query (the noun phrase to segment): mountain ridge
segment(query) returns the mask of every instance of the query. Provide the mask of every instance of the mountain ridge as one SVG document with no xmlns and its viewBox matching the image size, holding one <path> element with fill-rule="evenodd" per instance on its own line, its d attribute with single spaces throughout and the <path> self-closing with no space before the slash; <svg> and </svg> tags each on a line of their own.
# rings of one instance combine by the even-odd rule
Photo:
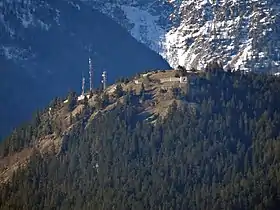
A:
<svg viewBox="0 0 280 210">
<path fill-rule="evenodd" d="M 279 65 L 280 55 L 279 51 L 280 43 L 277 35 L 279 31 L 280 15 L 280 7 L 279 2 L 270 0 L 258 2 L 252 0 L 246 1 L 242 0 L 230 1 L 214 1 L 204 0 L 194 1 L 190 0 L 176 1 L 118 1 L 101 5 L 97 4 L 93 1 L 88 0 L 87 2 L 92 2 L 93 6 L 111 17 L 130 31 L 131 35 L 141 42 L 145 44 L 165 58 L 174 69 L 179 65 L 184 66 L 189 69 L 193 68 L 203 69 L 209 61 L 219 58 L 225 68 L 229 68 L 237 70 L 246 70 L 261 72 L 267 71 L 274 73 L 279 72 Z"/>
<path fill-rule="evenodd" d="M 23 165 L 10 174 L 10 181 L 0 184 L 1 196 L 0 209 L 59 209 L 63 210 L 76 209 L 138 209 L 221 209 L 225 206 L 229 209 L 278 209 L 279 199 L 279 175 L 280 121 L 279 94 L 280 78 L 272 75 L 224 71 L 215 64 L 205 72 L 167 71 L 158 71 L 148 72 L 129 79 L 122 79 L 102 92 L 97 90 L 89 94 L 89 100 L 77 101 L 78 97 L 73 92 L 69 94 L 66 101 L 60 98 L 54 99 L 46 109 L 36 114 L 31 123 L 17 130 L 4 142 L 0 146 L 0 165 L 11 155 L 17 154 L 9 160 L 12 165 L 17 161 Z M 142 116 L 144 110 L 153 114 L 166 112 L 163 110 L 169 110 L 164 117 L 155 122 L 146 115 Z M 157 112 L 156 106 L 170 99 L 174 101 L 184 101 L 185 103 L 171 103 L 169 107 Z M 30 151 L 25 149 L 35 145 L 39 147 L 30 156 L 26 156 Z M 58 144 L 53 134 L 54 132 L 64 139 Z M 189 83 L 184 83 L 184 79 L 186 72 Z M 24 162 L 24 156 L 29 158 L 28 162 Z M 69 124 L 71 128 L 65 133 Z M 156 108 L 150 111 L 149 107 Z M 5 170 L 13 168 L 8 166 Z"/>
<path fill-rule="evenodd" d="M 138 117 L 137 120 L 146 121 L 153 124 L 164 119 L 168 114 L 170 109 L 175 102 L 178 107 L 184 106 L 185 101 L 184 97 L 174 98 L 175 94 L 174 89 L 178 92 L 186 93 L 190 84 L 184 82 L 180 82 L 180 78 L 178 77 L 179 71 L 171 70 L 159 70 L 155 71 L 151 71 L 137 75 L 129 80 L 123 80 L 119 81 L 102 91 L 96 90 L 92 93 L 86 91 L 85 96 L 89 99 L 85 100 L 80 100 L 78 96 L 74 93 L 70 93 L 65 101 L 60 98 L 56 98 L 51 102 L 49 106 L 40 112 L 35 114 L 33 119 L 30 125 L 43 129 L 36 138 L 29 139 L 29 143 L 24 143 L 24 147 L 20 142 L 4 142 L 5 147 L 14 144 L 21 145 L 16 149 L 9 151 L 10 155 L 8 156 L 5 155 L 0 162 L 0 183 L 5 183 L 9 181 L 13 173 L 27 165 L 32 154 L 39 152 L 42 155 L 48 154 L 53 155 L 61 152 L 65 143 L 65 137 L 71 133 L 75 126 L 82 121 L 86 129 L 93 120 L 97 120 L 105 114 L 115 109 L 122 104 L 126 104 L 129 99 L 129 94 L 135 94 L 138 98 L 131 101 L 137 108 Z M 192 75 L 199 78 L 199 74 L 194 72 L 184 73 L 185 76 Z M 11 135 L 17 132 L 17 128 Z M 27 135 L 23 138 L 29 138 Z"/>
<path fill-rule="evenodd" d="M 179 65 L 184 66 L 189 69 L 194 68 L 201 69 L 205 68 L 207 63 L 219 58 L 225 68 L 229 68 L 238 70 L 279 73 L 280 47 L 280 42 L 277 35 L 279 30 L 280 16 L 280 7 L 279 2 L 270 0 L 259 2 L 253 0 L 219 1 L 201 0 L 197 1 L 189 0 L 177 1 L 151 1 L 116 1 L 112 2 L 108 0 L 104 1 L 90 0 L 73 1 L 67 0 L 67 3 L 78 10 L 84 6 L 96 9 L 111 18 L 127 30 L 135 39 L 144 44 L 167 60 L 170 65 L 174 68 Z M 46 29 L 52 25 L 39 20 L 31 20 L 29 12 L 28 15 L 19 16 L 22 20 L 22 24 L 26 27 L 35 23 Z M 59 10 L 51 8 L 55 14 L 54 21 L 59 25 Z M 13 35 L 12 30 L 8 28 Z M 47 3 L 46 6 L 51 7 Z"/>
<path fill-rule="evenodd" d="M 131 37 L 127 31 L 112 20 L 98 11 L 82 4 L 78 8 L 65 1 L 56 2 L 36 1 L 13 2 L 4 0 L 0 3 L 1 19 L 0 31 L 2 31 L 0 39 L 0 62 L 1 66 L 0 89 L 1 104 L 0 115 L 1 120 L 0 130 L 1 136 L 5 136 L 23 121 L 27 120 L 36 109 L 44 107 L 52 98 L 58 95 L 64 95 L 71 89 L 80 92 L 82 75 L 88 76 L 88 59 L 90 56 L 93 61 L 95 87 L 99 86 L 102 71 L 107 70 L 109 83 L 121 76 L 125 77 L 147 69 L 158 68 L 168 68 L 169 66 L 161 57 L 147 47 Z M 122 50 L 125 46 L 126 50 Z"/>
</svg>

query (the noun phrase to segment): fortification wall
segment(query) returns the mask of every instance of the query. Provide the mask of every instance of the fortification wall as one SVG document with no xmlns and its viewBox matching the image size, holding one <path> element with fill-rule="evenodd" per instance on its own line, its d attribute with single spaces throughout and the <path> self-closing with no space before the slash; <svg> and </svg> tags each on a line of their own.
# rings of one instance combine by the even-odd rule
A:
<svg viewBox="0 0 280 210">
<path fill-rule="evenodd" d="M 171 77 L 169 78 L 164 78 L 160 79 L 161 84 L 162 83 L 169 82 L 180 82 L 180 78 L 175 77 Z"/>
</svg>

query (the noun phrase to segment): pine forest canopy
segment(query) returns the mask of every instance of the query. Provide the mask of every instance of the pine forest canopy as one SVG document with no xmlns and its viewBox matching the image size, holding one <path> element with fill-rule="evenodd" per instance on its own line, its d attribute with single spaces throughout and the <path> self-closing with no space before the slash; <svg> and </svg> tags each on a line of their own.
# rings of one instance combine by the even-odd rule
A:
<svg viewBox="0 0 280 210">
<path fill-rule="evenodd" d="M 119 103 L 115 108 L 94 117 L 93 112 L 108 106 L 110 98 L 99 93 L 99 103 L 92 107 L 86 100 L 85 107 L 81 113 L 70 118 L 73 126 L 64 138 L 60 151 L 54 155 L 42 155 L 39 151 L 33 152 L 28 163 L 13 173 L 10 182 L 1 184 L 0 209 L 21 209 L 25 210 L 42 209 L 80 209 L 193 209 L 279 209 L 280 169 L 280 78 L 263 74 L 215 71 L 211 71 L 201 74 L 187 93 L 177 89 L 173 97 L 177 100 L 184 100 L 183 106 L 174 102 L 170 108 L 167 116 L 153 124 L 139 117 L 139 104 L 148 99 L 148 92 L 140 91 L 143 95 L 133 91 L 124 91 L 119 85 L 115 97 L 123 97 L 123 103 Z M 17 129 L 2 144 L 0 154 L 2 161 L 10 155 L 24 151 L 37 139 L 55 132 L 63 134 L 60 126 L 44 119 L 48 110 L 37 113 L 33 121 Z M 52 105 L 56 111 L 60 106 L 64 106 L 60 99 L 56 99 Z M 74 103 L 68 109 L 72 110 L 78 105 Z"/>
</svg>

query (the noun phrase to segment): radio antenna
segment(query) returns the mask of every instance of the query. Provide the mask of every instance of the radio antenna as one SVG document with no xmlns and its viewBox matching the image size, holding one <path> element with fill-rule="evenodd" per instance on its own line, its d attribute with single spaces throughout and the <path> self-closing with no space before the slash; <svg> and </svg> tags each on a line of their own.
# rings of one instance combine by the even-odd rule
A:
<svg viewBox="0 0 280 210">
<path fill-rule="evenodd" d="M 102 76 L 102 81 L 101 81 L 103 84 L 103 90 L 107 89 L 106 88 L 107 72 L 105 71 L 103 71 Z"/>
<path fill-rule="evenodd" d="M 82 80 L 82 94 L 84 97 L 85 91 L 85 77 L 83 75 Z"/>
<path fill-rule="evenodd" d="M 93 74 L 92 63 L 92 61 L 90 57 L 88 61 L 89 67 L 89 73 L 90 87 L 90 91 L 92 91 L 93 87 L 93 83 L 92 78 Z"/>
</svg>

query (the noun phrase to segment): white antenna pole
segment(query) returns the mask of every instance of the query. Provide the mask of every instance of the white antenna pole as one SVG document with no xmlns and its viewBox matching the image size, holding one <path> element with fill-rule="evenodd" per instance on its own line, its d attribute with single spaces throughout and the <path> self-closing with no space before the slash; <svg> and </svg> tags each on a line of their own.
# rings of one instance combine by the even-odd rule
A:
<svg viewBox="0 0 280 210">
<path fill-rule="evenodd" d="M 107 76 L 106 71 L 103 71 L 102 76 L 103 80 L 102 78 L 103 87 L 104 91 L 106 88 L 106 84 Z"/>
<path fill-rule="evenodd" d="M 93 75 L 92 68 L 92 62 L 90 57 L 88 61 L 89 65 L 89 75 L 90 79 L 89 77 L 90 83 L 90 90 L 91 92 L 93 87 L 92 80 L 92 73 Z"/>
<path fill-rule="evenodd" d="M 82 84 L 82 94 L 84 97 L 85 91 L 85 77 L 83 75 Z"/>
</svg>

